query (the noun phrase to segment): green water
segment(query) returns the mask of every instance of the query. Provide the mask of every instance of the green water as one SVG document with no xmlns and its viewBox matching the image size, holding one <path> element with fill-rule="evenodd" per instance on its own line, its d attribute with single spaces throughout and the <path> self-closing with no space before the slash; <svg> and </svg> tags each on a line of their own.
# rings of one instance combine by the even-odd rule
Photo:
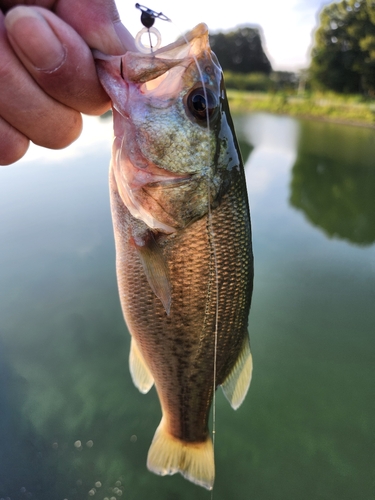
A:
<svg viewBox="0 0 375 500">
<path fill-rule="evenodd" d="M 217 391 L 215 500 L 249 499 L 254 500 L 374 500 L 375 491 L 375 131 L 255 113 L 235 119 L 246 162 L 247 179 L 252 214 L 256 275 L 250 329 L 255 375 L 244 405 L 235 413 Z M 211 494 L 177 476 L 161 478 L 146 471 L 146 453 L 160 419 L 160 407 L 154 390 L 144 397 L 132 386 L 127 365 L 129 338 L 122 319 L 117 293 L 107 181 L 111 122 L 90 118 L 90 131 L 74 149 L 47 156 L 31 151 L 30 159 L 0 170 L 0 499 L 73 500 L 100 499 L 211 500 Z"/>
</svg>

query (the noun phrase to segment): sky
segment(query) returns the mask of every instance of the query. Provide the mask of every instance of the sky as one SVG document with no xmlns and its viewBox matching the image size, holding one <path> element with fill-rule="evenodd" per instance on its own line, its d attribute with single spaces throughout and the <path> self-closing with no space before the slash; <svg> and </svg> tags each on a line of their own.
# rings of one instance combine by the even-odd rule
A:
<svg viewBox="0 0 375 500">
<path fill-rule="evenodd" d="M 228 31 L 239 25 L 247 24 L 261 26 L 263 33 L 264 48 L 270 60 L 274 70 L 295 71 L 307 67 L 309 63 L 309 53 L 312 43 L 313 31 L 317 26 L 319 13 L 322 7 L 331 2 L 326 0 L 229 0 L 224 3 L 217 0 L 190 0 L 183 2 L 176 0 L 141 0 L 140 3 L 157 12 L 162 12 L 174 22 L 172 24 L 159 20 L 155 21 L 155 27 L 161 32 L 163 44 L 172 42 L 179 34 L 192 28 L 200 22 L 205 22 L 211 31 Z M 140 22 L 140 11 L 135 8 L 135 0 L 115 0 L 123 23 L 134 36 L 143 27 Z"/>
</svg>

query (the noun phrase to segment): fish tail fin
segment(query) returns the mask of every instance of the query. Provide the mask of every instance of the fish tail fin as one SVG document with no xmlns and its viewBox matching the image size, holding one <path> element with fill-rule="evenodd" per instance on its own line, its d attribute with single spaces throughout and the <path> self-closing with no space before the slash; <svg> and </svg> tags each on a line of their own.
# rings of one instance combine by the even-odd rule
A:
<svg viewBox="0 0 375 500">
<path fill-rule="evenodd" d="M 194 443 L 182 441 L 172 436 L 167 430 L 163 419 L 157 429 L 148 453 L 147 466 L 149 470 L 159 475 L 171 475 L 179 472 L 187 479 L 196 484 L 204 487 L 209 490 L 212 490 L 214 481 L 215 471 L 213 444 L 209 435 L 205 442 Z"/>
</svg>

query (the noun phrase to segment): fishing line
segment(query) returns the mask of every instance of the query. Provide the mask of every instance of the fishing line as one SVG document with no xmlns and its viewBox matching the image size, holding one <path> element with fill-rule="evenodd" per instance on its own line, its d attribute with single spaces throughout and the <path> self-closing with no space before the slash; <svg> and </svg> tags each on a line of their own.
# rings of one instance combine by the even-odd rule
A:
<svg viewBox="0 0 375 500">
<path fill-rule="evenodd" d="M 218 266 L 215 242 L 215 235 L 213 227 L 211 204 L 210 203 L 210 187 L 208 182 L 207 190 L 208 192 L 208 236 L 213 254 L 215 277 L 215 320 L 214 343 L 214 356 L 213 379 L 213 391 L 212 414 L 212 438 L 213 450 L 215 454 L 216 427 L 216 389 L 217 367 L 217 356 L 218 334 L 219 305 L 219 293 L 218 270 Z M 211 500 L 213 500 L 213 488 L 211 491 Z"/>
<path fill-rule="evenodd" d="M 218 267 L 217 255 L 215 241 L 215 235 L 213 223 L 211 204 L 211 190 L 209 177 L 207 174 L 207 196 L 208 218 L 207 230 L 210 249 L 210 252 L 212 256 L 215 279 L 215 319 L 214 342 L 213 378 L 212 422 L 212 438 L 213 452 L 215 456 L 216 425 L 216 390 L 217 368 L 218 327 L 219 317 L 219 290 Z M 193 53 L 191 56 L 194 61 L 199 74 L 202 85 L 203 93 L 206 104 L 206 126 L 208 147 L 207 154 L 207 164 L 210 165 L 211 152 L 209 108 L 208 104 L 209 102 L 205 83 L 203 73 L 196 56 Z M 186 37 L 176 24 L 170 20 L 180 34 L 180 35 L 188 46 L 189 42 Z M 214 498 L 214 491 L 212 488 L 211 493 L 211 500 Z"/>
<path fill-rule="evenodd" d="M 219 317 L 219 285 L 218 264 L 215 240 L 215 233 L 213 225 L 213 220 L 211 204 L 211 189 L 209 176 L 206 172 L 207 186 L 207 206 L 208 214 L 207 233 L 210 250 L 210 260 L 213 267 L 215 278 L 215 306 L 214 341 L 213 381 L 212 420 L 212 438 L 213 452 L 215 455 L 216 421 L 216 390 L 217 368 L 218 331 Z M 179 27 L 166 16 L 162 12 L 158 13 L 144 6 L 137 3 L 135 7 L 142 11 L 141 21 L 144 27 L 136 36 L 136 42 L 138 49 L 142 52 L 152 53 L 160 47 L 161 43 L 161 36 L 158 30 L 152 26 L 156 18 L 166 21 L 171 22 L 188 47 L 189 42 L 185 35 Z M 206 106 L 205 112 L 206 116 L 206 128 L 208 148 L 207 151 L 207 164 L 209 170 L 211 154 L 210 128 L 209 101 L 203 73 L 196 56 L 193 54 L 190 56 L 194 61 L 199 74 Z M 147 31 L 150 45 L 148 48 L 142 44 L 141 38 Z M 151 32 L 157 37 L 157 44 L 153 46 L 151 39 Z M 209 291 L 211 291 L 211 272 L 210 270 L 209 287 Z M 214 498 L 213 488 L 211 491 L 211 500 Z M 210 308 L 208 308 L 208 315 L 210 312 Z M 208 297 L 212 297 L 211 292 Z"/>
<path fill-rule="evenodd" d="M 213 261 L 215 280 L 215 318 L 214 341 L 213 379 L 212 421 L 212 438 L 213 452 L 215 455 L 216 427 L 216 390 L 217 368 L 218 327 L 219 317 L 219 285 L 218 264 L 215 240 L 215 234 L 214 230 L 211 203 L 211 189 L 209 177 L 207 175 L 207 196 L 208 218 L 207 231 L 209 244 Z M 206 121 L 207 127 L 208 159 L 207 164 L 210 165 L 211 152 L 210 131 L 209 108 L 208 104 L 209 102 L 205 83 L 202 71 L 195 55 L 193 54 L 192 56 L 198 71 L 202 85 L 204 97 L 206 104 Z M 179 30 L 182 37 L 188 46 L 189 43 L 185 35 Z M 211 500 L 214 498 L 214 491 L 212 488 L 211 493 Z M 176 27 L 178 29 L 177 25 L 173 23 Z"/>
</svg>

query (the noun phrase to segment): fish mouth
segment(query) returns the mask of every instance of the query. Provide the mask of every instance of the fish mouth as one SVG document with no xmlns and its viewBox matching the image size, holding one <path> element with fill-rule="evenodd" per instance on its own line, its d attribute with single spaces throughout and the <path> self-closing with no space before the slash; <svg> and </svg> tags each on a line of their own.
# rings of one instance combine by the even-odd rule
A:
<svg viewBox="0 0 375 500">
<path fill-rule="evenodd" d="M 162 83 L 171 69 L 176 76 L 173 80 L 178 81 L 191 63 L 201 58 L 203 54 L 207 54 L 212 55 L 208 35 L 208 28 L 206 24 L 200 23 L 192 30 L 178 38 L 176 41 L 158 49 L 150 54 L 142 54 L 138 52 L 127 52 L 122 56 L 123 60 L 121 75 L 123 79 L 129 82 L 142 85 L 142 90 L 148 92 L 154 91 L 159 87 L 164 88 Z M 178 92 L 178 86 L 176 83 L 176 88 L 171 89 L 171 83 L 169 80 L 168 85 L 168 92 L 170 95 Z M 214 56 L 214 64 L 219 66 Z"/>
<path fill-rule="evenodd" d="M 200 54 L 201 52 L 210 48 L 207 37 L 208 33 L 208 26 L 204 23 L 200 23 L 190 31 L 180 37 L 174 42 L 160 48 L 153 53 L 155 57 L 161 56 L 175 59 L 179 58 L 183 58 L 191 54 L 192 46 L 193 45 L 194 56 Z"/>
</svg>

